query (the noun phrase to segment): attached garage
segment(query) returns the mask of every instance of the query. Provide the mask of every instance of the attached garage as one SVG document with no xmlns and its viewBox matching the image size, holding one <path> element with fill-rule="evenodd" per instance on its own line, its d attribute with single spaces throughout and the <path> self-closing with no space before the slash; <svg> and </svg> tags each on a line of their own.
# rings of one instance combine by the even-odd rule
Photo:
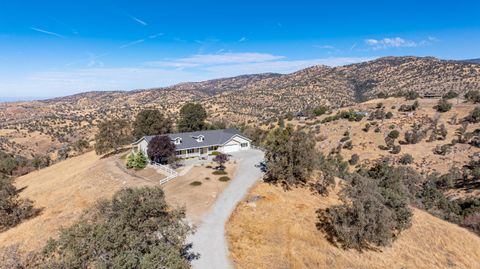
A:
<svg viewBox="0 0 480 269">
<path fill-rule="evenodd" d="M 228 153 L 240 151 L 241 148 L 239 143 L 235 143 L 237 144 L 232 144 L 223 146 L 221 150 L 224 153 Z"/>
</svg>

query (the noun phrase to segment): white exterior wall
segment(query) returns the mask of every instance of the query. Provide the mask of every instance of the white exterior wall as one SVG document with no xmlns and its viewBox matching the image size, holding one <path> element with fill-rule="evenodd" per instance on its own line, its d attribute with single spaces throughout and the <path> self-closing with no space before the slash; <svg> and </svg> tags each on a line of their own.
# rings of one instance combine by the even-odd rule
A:
<svg viewBox="0 0 480 269">
<path fill-rule="evenodd" d="M 238 151 L 250 149 L 251 145 L 250 146 L 250 141 L 239 136 L 235 136 L 221 147 L 219 149 L 220 152 L 225 153 L 237 152 Z M 248 146 L 244 147 L 241 147 L 242 144 L 246 144 Z"/>
</svg>

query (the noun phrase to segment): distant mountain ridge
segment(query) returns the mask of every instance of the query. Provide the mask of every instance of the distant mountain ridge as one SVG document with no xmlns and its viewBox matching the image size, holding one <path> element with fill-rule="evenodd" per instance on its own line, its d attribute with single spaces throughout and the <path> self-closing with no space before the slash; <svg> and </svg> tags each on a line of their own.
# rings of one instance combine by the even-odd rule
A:
<svg viewBox="0 0 480 269">
<path fill-rule="evenodd" d="M 460 61 L 467 63 L 480 64 L 480 58 L 475 58 L 477 59 L 472 59 L 462 60 Z"/>
</svg>

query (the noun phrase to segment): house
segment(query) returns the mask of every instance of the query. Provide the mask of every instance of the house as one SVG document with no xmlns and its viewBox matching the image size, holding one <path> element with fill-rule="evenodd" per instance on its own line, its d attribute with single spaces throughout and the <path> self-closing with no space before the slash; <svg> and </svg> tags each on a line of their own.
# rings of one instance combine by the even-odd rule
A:
<svg viewBox="0 0 480 269">
<path fill-rule="evenodd" d="M 243 150 L 250 149 L 251 145 L 251 140 L 243 135 L 237 129 L 221 129 L 219 130 L 211 130 L 191 132 L 166 134 L 168 136 L 176 147 L 176 155 L 180 158 L 201 157 L 205 157 L 215 152 L 229 153 L 236 152 Z M 142 151 L 147 155 L 148 144 L 154 136 L 145 136 L 131 145 L 134 152 Z"/>
</svg>

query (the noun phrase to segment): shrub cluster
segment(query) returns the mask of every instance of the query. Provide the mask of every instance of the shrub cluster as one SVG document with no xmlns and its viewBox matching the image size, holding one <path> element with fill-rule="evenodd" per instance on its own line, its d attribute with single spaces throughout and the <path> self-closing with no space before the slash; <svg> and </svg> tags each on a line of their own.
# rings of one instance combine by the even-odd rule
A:
<svg viewBox="0 0 480 269">
<path fill-rule="evenodd" d="M 129 169 L 143 169 L 147 166 L 148 162 L 147 158 L 143 152 L 140 151 L 136 153 L 132 153 L 128 155 L 127 160 L 126 167 Z"/>
</svg>

